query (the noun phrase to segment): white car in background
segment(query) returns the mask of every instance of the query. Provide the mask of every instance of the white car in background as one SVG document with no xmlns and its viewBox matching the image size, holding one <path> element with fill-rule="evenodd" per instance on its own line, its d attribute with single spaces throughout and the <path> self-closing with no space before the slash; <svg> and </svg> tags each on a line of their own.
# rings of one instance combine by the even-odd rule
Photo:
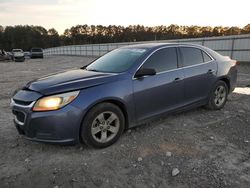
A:
<svg viewBox="0 0 250 188">
<path fill-rule="evenodd" d="M 24 62 L 25 61 L 25 57 L 24 53 L 22 49 L 13 49 L 12 52 L 12 60 L 16 62 Z"/>
</svg>

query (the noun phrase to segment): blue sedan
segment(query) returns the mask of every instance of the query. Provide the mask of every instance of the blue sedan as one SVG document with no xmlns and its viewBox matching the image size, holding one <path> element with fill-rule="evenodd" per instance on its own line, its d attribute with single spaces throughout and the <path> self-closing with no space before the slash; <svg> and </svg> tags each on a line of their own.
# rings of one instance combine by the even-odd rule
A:
<svg viewBox="0 0 250 188">
<path fill-rule="evenodd" d="M 237 62 L 210 49 L 199 45 L 162 43 L 149 43 L 124 47 L 114 50 L 99 58 L 90 64 L 84 67 L 63 72 L 41 78 L 30 82 L 20 90 L 15 93 L 11 100 L 11 105 L 14 116 L 15 125 L 19 133 L 31 140 L 52 143 L 70 144 L 82 141 L 90 146 L 100 148 L 106 147 L 117 141 L 125 129 L 133 127 L 160 115 L 186 110 L 200 106 L 205 106 L 209 109 L 216 110 L 222 109 L 227 100 L 227 95 L 235 89 L 237 75 Z"/>
</svg>

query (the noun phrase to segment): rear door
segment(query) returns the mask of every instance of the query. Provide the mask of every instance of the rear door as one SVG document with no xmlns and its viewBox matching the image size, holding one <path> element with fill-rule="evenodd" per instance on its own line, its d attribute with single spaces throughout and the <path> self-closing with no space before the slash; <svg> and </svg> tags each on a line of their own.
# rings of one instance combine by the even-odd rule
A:
<svg viewBox="0 0 250 188">
<path fill-rule="evenodd" d="M 216 80 L 217 64 L 215 60 L 204 51 L 198 48 L 192 47 L 179 47 L 180 52 L 182 57 L 182 63 L 184 75 L 184 87 L 185 97 L 183 103 L 185 105 L 194 103 L 199 101 L 206 100 L 208 96 L 212 86 Z"/>
<path fill-rule="evenodd" d="M 183 89 L 184 91 L 182 79 L 184 78 L 182 70 L 178 70 L 178 64 L 177 51 L 175 47 L 170 47 L 161 49 L 152 54 L 145 62 L 142 66 L 144 68 L 152 68 L 156 70 L 156 75 L 135 79 L 133 81 L 134 93 L 134 97 L 136 112 L 137 120 L 142 120 L 152 116 L 175 108 L 180 105 L 180 100 L 183 96 Z"/>
</svg>

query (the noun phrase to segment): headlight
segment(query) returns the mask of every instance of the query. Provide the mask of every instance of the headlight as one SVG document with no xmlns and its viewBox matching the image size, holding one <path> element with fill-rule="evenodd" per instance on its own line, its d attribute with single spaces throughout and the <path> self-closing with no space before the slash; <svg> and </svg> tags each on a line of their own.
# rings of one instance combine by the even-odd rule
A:
<svg viewBox="0 0 250 188">
<path fill-rule="evenodd" d="M 70 92 L 56 95 L 45 97 L 38 100 L 35 104 L 33 108 L 33 111 L 47 111 L 56 110 L 61 108 L 73 101 L 78 95 L 80 91 L 73 91 L 75 92 Z"/>
</svg>

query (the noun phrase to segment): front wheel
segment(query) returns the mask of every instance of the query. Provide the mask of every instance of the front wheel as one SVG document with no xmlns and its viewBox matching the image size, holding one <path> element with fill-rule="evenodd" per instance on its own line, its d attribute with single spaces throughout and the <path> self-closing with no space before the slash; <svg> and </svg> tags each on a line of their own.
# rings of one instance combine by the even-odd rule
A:
<svg viewBox="0 0 250 188">
<path fill-rule="evenodd" d="M 125 119 L 123 113 L 118 106 L 115 105 L 111 103 L 102 103 L 93 107 L 87 114 L 82 124 L 81 133 L 81 137 L 84 142 L 88 145 L 97 148 L 103 148 L 111 145 L 116 142 L 121 135 L 124 129 L 125 125 Z"/>
<path fill-rule="evenodd" d="M 223 81 L 218 81 L 215 85 L 215 86 L 212 92 L 211 92 L 209 100 L 206 106 L 209 109 L 214 110 L 218 110 L 224 107 L 225 104 L 227 100 L 228 94 L 228 88 L 227 84 Z"/>
</svg>

